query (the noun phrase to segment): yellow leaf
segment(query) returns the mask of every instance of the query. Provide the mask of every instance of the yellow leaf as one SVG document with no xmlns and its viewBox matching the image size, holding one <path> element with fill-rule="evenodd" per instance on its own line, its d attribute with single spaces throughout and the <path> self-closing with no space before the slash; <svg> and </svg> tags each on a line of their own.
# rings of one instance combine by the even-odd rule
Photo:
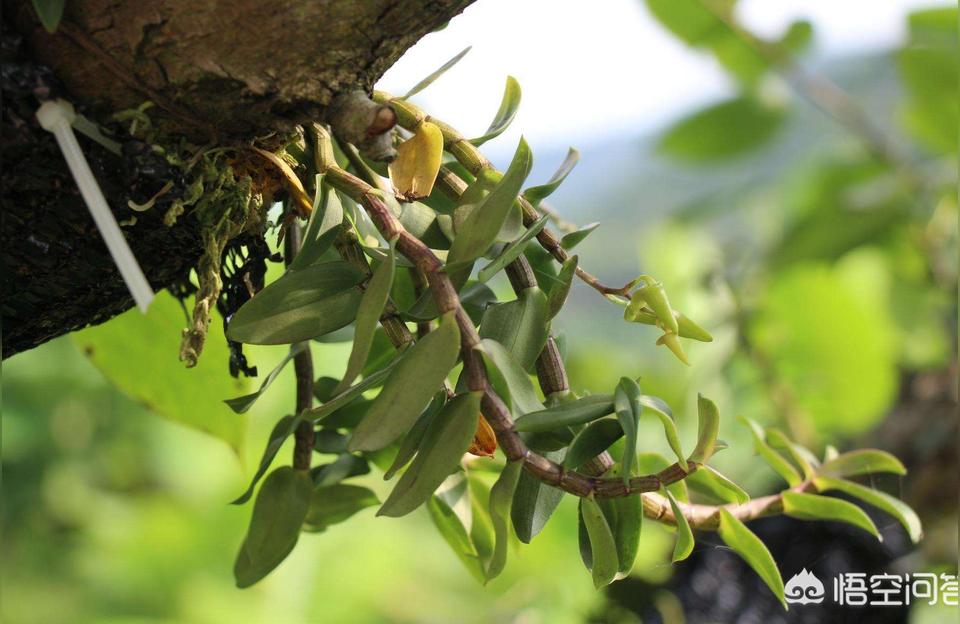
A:
<svg viewBox="0 0 960 624">
<path fill-rule="evenodd" d="M 255 147 L 251 146 L 252 151 L 253 150 L 268 160 L 278 168 L 284 176 L 289 192 L 296 202 L 296 208 L 298 215 L 302 218 L 306 218 L 311 213 L 313 203 L 308 196 L 301 182 L 293 170 L 282 158 L 271 152 Z"/>
<path fill-rule="evenodd" d="M 390 178 L 398 195 L 410 201 L 427 197 L 431 192 L 440 168 L 443 149 L 443 134 L 437 126 L 427 121 L 423 121 L 418 126 L 415 135 L 397 147 L 398 156 L 389 166 Z"/>
</svg>

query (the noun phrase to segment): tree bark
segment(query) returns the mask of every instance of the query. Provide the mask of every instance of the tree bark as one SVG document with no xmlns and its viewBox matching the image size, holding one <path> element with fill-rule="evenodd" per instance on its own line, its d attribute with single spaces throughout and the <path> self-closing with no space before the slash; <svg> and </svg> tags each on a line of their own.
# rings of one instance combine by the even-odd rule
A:
<svg viewBox="0 0 960 624">
<path fill-rule="evenodd" d="M 2 338 L 4 358 L 86 325 L 102 322 L 132 306 L 132 302 L 89 215 L 52 136 L 38 127 L 33 114 L 42 97 L 65 97 L 86 115 L 97 120 L 152 100 L 157 122 L 166 132 L 181 135 L 198 145 L 250 139 L 324 117 L 325 108 L 338 93 L 357 88 L 367 90 L 418 39 L 445 24 L 473 0 L 292 0 L 219 2 L 214 0 L 68 0 L 61 25 L 53 36 L 40 27 L 29 0 L 3 0 L 2 92 L 2 174 L 0 180 L 2 211 Z M 188 215 L 171 228 L 162 223 L 162 211 L 133 212 L 126 206 L 135 188 L 147 190 L 136 166 L 81 137 L 81 144 L 119 222 L 137 219 L 122 229 L 153 287 L 158 290 L 182 280 L 201 253 L 198 223 Z"/>
</svg>

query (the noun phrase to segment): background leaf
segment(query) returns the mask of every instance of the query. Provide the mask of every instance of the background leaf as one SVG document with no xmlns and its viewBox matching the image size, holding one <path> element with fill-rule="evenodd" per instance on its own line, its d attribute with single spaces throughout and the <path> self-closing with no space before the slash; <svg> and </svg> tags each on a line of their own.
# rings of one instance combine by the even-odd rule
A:
<svg viewBox="0 0 960 624">
<path fill-rule="evenodd" d="M 507 76 L 505 88 L 500 106 L 493 120 L 485 133 L 481 136 L 470 140 L 473 145 L 478 146 L 498 136 L 507 129 L 515 117 L 521 100 L 521 88 L 515 77 Z"/>
<path fill-rule="evenodd" d="M 529 288 L 521 291 L 516 300 L 489 306 L 484 313 L 479 331 L 481 338 L 494 340 L 501 344 L 525 370 L 532 370 L 535 362 L 546 342 L 549 331 L 549 322 L 546 295 L 538 288 Z"/>
<path fill-rule="evenodd" d="M 594 585 L 598 589 L 607 585 L 615 579 L 619 568 L 616 546 L 612 532 L 597 502 L 591 498 L 582 498 L 580 504 L 581 516 L 588 535 L 592 554 L 591 569 Z"/>
<path fill-rule="evenodd" d="M 73 341 L 109 381 L 121 391 L 162 417 L 202 431 L 226 442 L 238 454 L 244 443 L 247 422 L 245 418 L 232 412 L 221 400 L 245 391 L 250 387 L 246 381 L 229 377 L 226 372 L 229 355 L 219 319 L 215 316 L 210 325 L 203 356 L 195 368 L 187 369 L 178 359 L 180 337 L 184 322 L 183 313 L 177 301 L 168 292 L 158 293 L 146 315 L 131 310 L 105 324 L 88 328 L 72 334 Z"/>
<path fill-rule="evenodd" d="M 307 531 L 320 532 L 333 525 L 345 521 L 358 512 L 368 507 L 378 505 L 380 501 L 372 491 L 363 487 L 344 484 L 336 484 L 328 486 L 316 488 L 311 496 L 309 508 L 304 521 Z"/>
</svg>

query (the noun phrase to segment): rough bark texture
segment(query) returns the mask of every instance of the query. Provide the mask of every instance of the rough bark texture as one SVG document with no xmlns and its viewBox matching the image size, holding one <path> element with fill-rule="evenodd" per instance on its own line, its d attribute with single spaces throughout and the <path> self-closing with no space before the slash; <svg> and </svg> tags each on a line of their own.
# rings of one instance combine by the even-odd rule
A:
<svg viewBox="0 0 960 624">
<path fill-rule="evenodd" d="M 97 118 L 151 101 L 164 128 L 200 143 L 247 139 L 323 117 L 325 106 L 341 91 L 357 87 L 367 90 L 408 47 L 456 15 L 473 0 L 294 0 L 217 2 L 212 0 L 67 0 L 64 20 L 53 36 L 39 26 L 29 1 L 4 0 L 2 158 L 3 358 L 69 331 L 106 320 L 133 305 L 91 220 L 51 136 L 40 129 L 32 116 L 40 96 L 59 95 L 73 101 L 84 114 Z M 148 211 L 123 230 L 153 286 L 158 290 L 180 279 L 200 254 L 197 222 L 187 216 L 170 229 L 161 223 L 161 211 Z M 140 172 L 128 162 L 81 138 L 82 144 L 113 209 L 121 223 L 135 214 L 125 206 Z"/>
</svg>

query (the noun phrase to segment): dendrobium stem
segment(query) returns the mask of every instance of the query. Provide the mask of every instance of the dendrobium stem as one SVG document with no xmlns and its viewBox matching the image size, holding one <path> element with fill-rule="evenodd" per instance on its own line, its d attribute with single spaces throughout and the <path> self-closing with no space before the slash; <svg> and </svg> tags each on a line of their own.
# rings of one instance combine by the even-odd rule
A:
<svg viewBox="0 0 960 624">
<path fill-rule="evenodd" d="M 421 121 L 428 120 L 439 128 L 444 138 L 444 149 L 455 157 L 472 175 L 477 176 L 484 169 L 494 170 L 492 164 L 473 144 L 451 126 L 429 115 L 408 101 L 395 98 L 383 92 L 375 91 L 374 101 L 392 106 L 397 115 L 399 126 L 412 131 Z M 543 228 L 537 235 L 537 239 L 541 246 L 562 264 L 569 256 L 554 233 L 547 228 Z M 624 287 L 617 288 L 605 285 L 579 265 L 576 270 L 577 276 L 585 283 L 604 295 L 614 295 L 630 299 L 628 289 Z M 522 194 L 517 200 L 522 211 L 524 225 L 529 227 L 540 218 L 540 213 Z"/>
</svg>

